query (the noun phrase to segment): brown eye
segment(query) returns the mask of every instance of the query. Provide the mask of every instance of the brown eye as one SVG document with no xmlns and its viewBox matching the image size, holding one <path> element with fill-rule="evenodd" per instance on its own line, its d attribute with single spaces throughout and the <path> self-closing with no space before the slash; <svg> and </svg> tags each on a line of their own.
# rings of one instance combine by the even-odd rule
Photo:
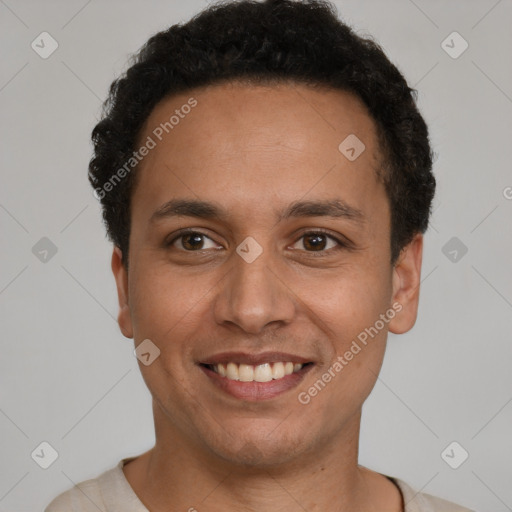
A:
<svg viewBox="0 0 512 512">
<path fill-rule="evenodd" d="M 343 248 L 345 244 L 333 236 L 321 231 L 310 232 L 304 233 L 298 241 L 303 240 L 302 245 L 306 252 L 317 253 L 323 254 Z M 329 241 L 331 241 L 331 245 L 329 247 Z"/>
<path fill-rule="evenodd" d="M 204 244 L 203 235 L 199 234 L 188 234 L 181 237 L 182 241 L 182 245 L 185 249 L 189 250 L 202 249 Z"/>
<path fill-rule="evenodd" d="M 200 232 L 192 231 L 186 231 L 173 238 L 167 245 L 170 247 L 176 247 L 176 248 L 184 251 L 191 252 L 203 250 L 213 248 L 217 248 L 215 243 L 206 235 Z M 211 244 L 209 248 L 207 245 L 209 240 Z"/>
<path fill-rule="evenodd" d="M 323 234 L 315 234 L 311 235 L 303 236 L 304 240 L 304 245 L 307 249 L 318 250 L 322 250 L 325 248 L 327 241 L 327 236 Z"/>
</svg>

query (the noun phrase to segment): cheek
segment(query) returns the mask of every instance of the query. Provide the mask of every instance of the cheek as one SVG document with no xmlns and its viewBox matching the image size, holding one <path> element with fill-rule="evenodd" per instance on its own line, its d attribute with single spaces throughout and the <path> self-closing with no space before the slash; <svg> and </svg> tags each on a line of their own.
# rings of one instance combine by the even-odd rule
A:
<svg viewBox="0 0 512 512">
<path fill-rule="evenodd" d="M 331 311 L 332 318 L 336 318 L 336 331 L 338 335 L 334 343 L 338 372 L 335 386 L 347 393 L 349 402 L 360 403 L 367 397 L 374 385 L 384 357 L 389 322 L 393 316 L 394 310 L 390 309 L 389 301 L 391 294 L 391 279 L 383 279 L 382 276 L 387 276 L 384 269 L 380 272 L 376 271 L 377 265 L 373 271 L 368 268 L 364 274 L 355 275 L 344 282 L 344 288 L 337 296 L 335 303 L 336 310 Z"/>
<path fill-rule="evenodd" d="M 340 269 L 336 272 L 315 281 L 315 286 L 311 286 L 311 279 L 307 278 L 295 284 L 302 290 L 300 294 L 302 299 L 307 305 L 331 331 L 334 336 L 344 344 L 349 340 L 355 337 L 366 328 L 374 324 L 381 314 L 388 309 L 392 290 L 389 269 L 380 271 L 370 267 L 359 268 L 353 266 Z"/>
<path fill-rule="evenodd" d="M 194 370 L 194 354 L 198 348 L 196 340 L 208 340 L 213 336 L 214 320 L 211 314 L 212 306 L 216 291 L 216 285 L 221 277 L 218 273 L 201 271 L 193 272 L 189 269 L 182 271 L 176 268 L 171 269 L 168 263 L 148 262 L 140 267 L 145 269 L 133 279 L 133 294 L 130 308 L 135 341 L 139 342 L 145 339 L 151 340 L 159 349 L 160 353 L 154 368 L 150 368 L 151 379 L 175 378 L 179 381 L 187 378 L 187 373 Z M 154 375 L 156 369 L 162 374 L 158 377 Z M 163 376 L 172 370 L 172 375 Z M 144 373 L 147 368 L 140 368 Z"/>
<path fill-rule="evenodd" d="M 179 269 L 171 272 L 168 266 L 149 262 L 139 264 L 145 271 L 134 274 L 132 281 L 130 306 L 136 340 L 142 337 L 163 339 L 167 336 L 187 323 L 188 319 L 197 314 L 196 309 L 201 306 L 201 300 L 204 300 L 205 291 L 204 276 L 187 276 L 180 275 Z"/>
<path fill-rule="evenodd" d="M 325 325 L 329 329 L 326 333 L 331 345 L 330 360 L 319 370 L 319 377 L 329 381 L 329 391 L 320 394 L 317 404 L 319 410 L 331 411 L 333 418 L 337 417 L 337 411 L 355 411 L 370 393 L 374 386 L 384 357 L 388 325 L 380 316 L 389 311 L 389 299 L 391 291 L 390 280 L 381 276 L 387 276 L 384 269 L 378 271 L 375 265 L 373 271 L 370 267 L 360 270 L 354 268 L 341 270 L 336 279 L 327 280 L 322 288 L 307 296 L 307 304 L 318 316 L 318 325 Z M 318 391 L 310 389 L 313 394 Z M 321 382 L 317 387 L 322 389 Z M 386 319 L 391 320 L 391 314 Z"/>
</svg>

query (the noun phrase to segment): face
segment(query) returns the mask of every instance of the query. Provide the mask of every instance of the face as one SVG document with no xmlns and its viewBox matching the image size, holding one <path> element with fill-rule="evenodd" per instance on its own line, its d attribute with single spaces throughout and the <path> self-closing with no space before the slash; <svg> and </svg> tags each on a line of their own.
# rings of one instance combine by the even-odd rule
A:
<svg viewBox="0 0 512 512">
<path fill-rule="evenodd" d="M 136 346 L 149 338 L 150 354 L 161 352 L 150 365 L 138 364 L 154 400 L 157 437 L 168 435 L 223 461 L 273 464 L 316 453 L 357 423 L 363 402 L 374 386 L 383 358 L 388 330 L 399 334 L 411 328 L 416 318 L 422 242 L 419 234 L 404 251 L 395 267 L 390 262 L 390 211 L 384 187 L 375 174 L 381 162 L 375 126 L 362 103 L 349 93 L 287 84 L 272 87 L 220 84 L 163 100 L 152 112 L 138 138 L 141 146 L 151 139 L 155 143 L 139 165 L 131 204 L 132 212 L 128 272 L 122 262 L 118 248 L 111 259 L 120 301 L 119 321 L 123 335 L 134 338 Z M 174 116 L 172 127 L 160 128 Z M 348 147 L 339 145 L 350 136 Z"/>
</svg>

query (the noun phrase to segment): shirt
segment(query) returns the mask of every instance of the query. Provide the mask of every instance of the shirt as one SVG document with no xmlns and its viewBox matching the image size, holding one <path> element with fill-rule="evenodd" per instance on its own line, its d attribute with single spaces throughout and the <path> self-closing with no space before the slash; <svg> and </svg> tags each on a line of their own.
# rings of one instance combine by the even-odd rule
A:
<svg viewBox="0 0 512 512">
<path fill-rule="evenodd" d="M 149 512 L 137 496 L 127 480 L 122 469 L 123 465 L 136 457 L 123 458 L 115 467 L 103 472 L 99 477 L 81 482 L 71 489 L 57 496 L 46 508 L 43 512 Z M 405 506 L 405 512 L 475 512 L 471 510 L 442 499 L 427 494 L 415 492 L 410 486 L 400 479 L 384 475 L 394 483 L 401 492 Z"/>
</svg>

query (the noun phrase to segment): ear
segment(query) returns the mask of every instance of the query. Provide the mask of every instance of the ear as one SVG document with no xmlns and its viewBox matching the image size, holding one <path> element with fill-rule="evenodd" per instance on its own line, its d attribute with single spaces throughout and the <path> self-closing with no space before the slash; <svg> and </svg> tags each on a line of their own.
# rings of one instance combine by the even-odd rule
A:
<svg viewBox="0 0 512 512">
<path fill-rule="evenodd" d="M 389 331 L 396 334 L 401 334 L 410 330 L 416 322 L 419 298 L 419 293 L 421 278 L 421 270 L 423 246 L 423 234 L 417 234 L 409 244 L 403 248 L 393 270 L 393 304 L 397 303 L 401 306 L 401 310 L 397 309 L 399 311 L 389 323 Z"/>
<path fill-rule="evenodd" d="M 133 338 L 133 330 L 129 305 L 128 280 L 128 273 L 122 261 L 122 251 L 116 246 L 114 246 L 111 263 L 111 267 L 115 278 L 117 289 L 119 305 L 118 322 L 123 335 L 128 338 Z"/>
</svg>

